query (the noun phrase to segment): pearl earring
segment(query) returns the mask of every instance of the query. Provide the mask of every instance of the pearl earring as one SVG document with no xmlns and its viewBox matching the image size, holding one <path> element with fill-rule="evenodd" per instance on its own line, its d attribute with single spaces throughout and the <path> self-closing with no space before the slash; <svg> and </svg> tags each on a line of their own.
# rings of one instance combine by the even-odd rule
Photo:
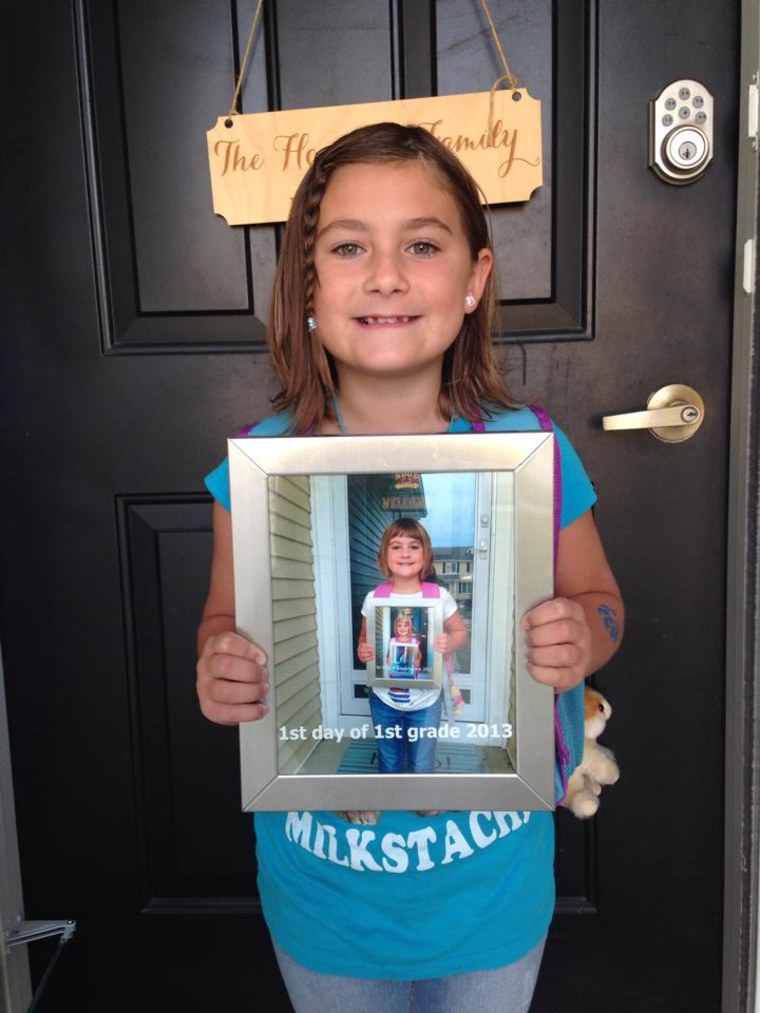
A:
<svg viewBox="0 0 760 1013">
<path fill-rule="evenodd" d="M 469 293 L 465 297 L 465 306 L 469 309 L 473 309 L 477 304 L 476 299 L 473 294 Z"/>
<path fill-rule="evenodd" d="M 306 318 L 306 322 L 307 330 L 311 333 L 315 331 L 317 327 L 317 322 L 316 317 L 312 315 L 308 315 Z"/>
</svg>

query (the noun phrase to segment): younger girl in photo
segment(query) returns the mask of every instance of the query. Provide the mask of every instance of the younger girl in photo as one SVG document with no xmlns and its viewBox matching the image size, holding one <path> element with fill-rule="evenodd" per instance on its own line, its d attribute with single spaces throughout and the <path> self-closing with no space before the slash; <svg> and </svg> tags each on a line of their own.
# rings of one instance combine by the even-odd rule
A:
<svg viewBox="0 0 760 1013">
<path fill-rule="evenodd" d="M 370 694 L 370 710 L 374 727 L 384 732 L 399 730 L 394 734 L 383 734 L 376 738 L 379 773 L 399 773 L 407 769 L 411 773 L 432 772 L 435 765 L 436 737 L 409 735 L 409 729 L 438 728 L 442 713 L 442 688 L 416 689 L 409 684 L 390 688 L 372 687 Z M 411 518 L 401 518 L 386 526 L 377 555 L 378 569 L 390 582 L 380 585 L 366 596 L 362 608 L 363 617 L 356 655 L 364 663 L 375 658 L 375 647 L 366 640 L 368 609 L 375 603 L 413 606 L 424 597 L 424 589 L 430 594 L 430 588 L 423 585 L 423 577 L 433 571 L 433 550 L 429 535 L 423 525 Z M 448 658 L 468 641 L 468 632 L 452 596 L 445 588 L 434 586 L 435 597 L 441 599 L 444 631 L 434 639 L 433 649 Z M 408 617 L 405 621 L 407 641 L 411 643 L 411 623 Z M 404 615 L 398 615 L 395 641 L 398 637 L 398 623 L 404 623 Z M 404 678 L 413 679 L 417 673 L 409 671 Z"/>
<path fill-rule="evenodd" d="M 418 678 L 421 666 L 420 641 L 415 632 L 411 610 L 401 608 L 393 624 L 393 635 L 390 639 L 385 661 L 385 669 L 391 677 L 411 679 Z"/>
<path fill-rule="evenodd" d="M 507 415 L 510 430 L 538 430 L 536 414 L 509 397 L 493 353 L 491 334 L 495 306 L 491 239 L 476 185 L 456 156 L 424 129 L 387 123 L 354 130 L 317 153 L 294 198 L 282 246 L 271 304 L 268 338 L 280 389 L 273 403 L 277 412 L 252 429 L 252 435 L 428 434 L 473 432 L 494 416 Z M 473 1010 L 523 1012 L 529 1007 L 554 906 L 554 828 L 552 812 L 450 811 L 434 815 L 392 810 L 381 813 L 375 826 L 356 827 L 334 812 L 262 812 L 255 815 L 259 895 L 286 986 L 296 1013 L 322 1010 L 387 1013 Z M 554 596 L 530 609 L 520 620 L 530 676 L 561 694 L 607 663 L 622 641 L 623 606 L 593 519 L 594 490 L 573 448 L 555 425 L 561 460 L 561 499 Z M 269 660 L 257 644 L 236 633 L 228 468 L 225 460 L 206 480 L 214 499 L 214 548 L 208 597 L 198 635 L 197 691 L 202 711 L 211 721 L 229 724 L 259 720 L 268 711 Z"/>
</svg>

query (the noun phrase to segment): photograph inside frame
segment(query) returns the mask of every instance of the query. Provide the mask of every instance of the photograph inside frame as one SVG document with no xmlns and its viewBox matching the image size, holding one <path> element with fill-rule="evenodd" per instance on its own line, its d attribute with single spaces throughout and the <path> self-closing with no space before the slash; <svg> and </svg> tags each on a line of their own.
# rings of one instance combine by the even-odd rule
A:
<svg viewBox="0 0 760 1013">
<path fill-rule="evenodd" d="M 280 775 L 339 775 L 393 773 L 489 774 L 514 772 L 517 760 L 514 663 L 515 623 L 514 475 L 510 472 L 405 473 L 268 476 L 272 589 L 277 770 Z"/>
</svg>

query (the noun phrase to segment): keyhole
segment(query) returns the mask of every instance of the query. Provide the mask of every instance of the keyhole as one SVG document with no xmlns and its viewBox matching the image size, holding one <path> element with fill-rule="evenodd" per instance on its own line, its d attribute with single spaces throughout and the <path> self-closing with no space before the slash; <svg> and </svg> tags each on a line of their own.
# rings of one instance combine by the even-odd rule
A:
<svg viewBox="0 0 760 1013">
<path fill-rule="evenodd" d="M 690 142 L 684 142 L 679 149 L 679 154 L 684 161 L 691 161 L 696 155 L 696 146 Z"/>
</svg>

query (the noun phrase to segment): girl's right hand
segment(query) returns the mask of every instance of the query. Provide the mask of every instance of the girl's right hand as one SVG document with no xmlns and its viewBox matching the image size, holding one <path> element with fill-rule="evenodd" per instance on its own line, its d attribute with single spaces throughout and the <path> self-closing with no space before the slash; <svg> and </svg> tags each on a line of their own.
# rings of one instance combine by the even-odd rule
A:
<svg viewBox="0 0 760 1013">
<path fill-rule="evenodd" d="M 225 632 L 208 637 L 196 666 L 197 676 L 196 687 L 202 713 L 210 720 L 222 724 L 234 725 L 243 722 L 259 720 L 269 712 L 265 701 L 269 688 L 266 654 L 253 642 L 234 632 Z"/>
</svg>

